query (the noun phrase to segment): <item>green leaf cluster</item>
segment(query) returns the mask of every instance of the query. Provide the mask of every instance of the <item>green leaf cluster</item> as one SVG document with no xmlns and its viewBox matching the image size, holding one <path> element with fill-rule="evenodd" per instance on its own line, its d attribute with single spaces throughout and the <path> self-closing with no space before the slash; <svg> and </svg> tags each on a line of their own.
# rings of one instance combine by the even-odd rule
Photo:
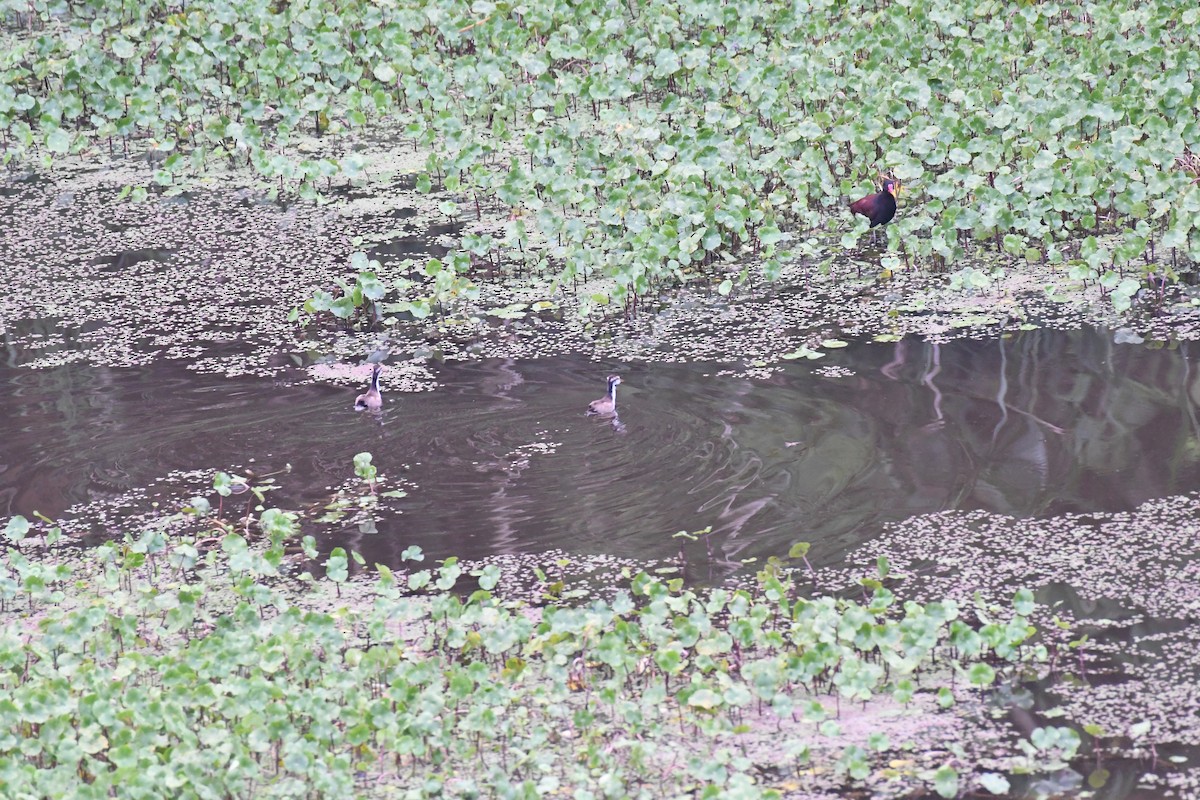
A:
<svg viewBox="0 0 1200 800">
<path fill-rule="evenodd" d="M 752 736 L 765 716 L 809 744 L 780 760 L 781 775 L 818 760 L 841 782 L 867 781 L 896 744 L 877 732 L 862 746 L 841 741 L 836 709 L 843 703 L 909 703 L 918 689 L 949 695 L 947 665 L 983 690 L 1008 668 L 1045 658 L 1044 649 L 1030 643 L 1032 595 L 1022 591 L 1000 621 L 969 625 L 955 602 L 903 603 L 878 582 L 865 600 L 803 597 L 786 571 L 765 569 L 749 587 L 690 590 L 679 581 L 628 572 L 610 600 L 542 601 L 536 609 L 503 594 L 504 574 L 495 564 L 472 570 L 473 586 L 462 586 L 466 569 L 451 557 L 434 568 L 400 572 L 379 564 L 369 579 L 362 557 L 337 546 L 321 562 L 309 536 L 295 554 L 304 517 L 267 508 L 255 526 L 270 536 L 252 541 L 224 526 L 193 536 L 168 537 L 157 529 L 78 553 L 21 517 L 7 522 L 0 570 L 0 775 L 10 796 L 276 797 L 370 795 L 388 785 L 408 787 L 409 796 L 604 794 L 633 797 L 647 784 L 663 791 L 750 798 L 775 796 L 754 762 L 727 745 L 731 737 Z M 1027 769 L 1072 757 L 1080 739 L 1070 728 L 1041 728 L 1018 756 Z M 951 797 L 966 765 L 909 779 Z M 353 465 L 360 479 L 374 480 L 370 455 L 362 452 Z M 419 562 L 422 554 L 412 547 L 401 558 Z M 234 483 L 221 472 L 216 491 Z"/>
<path fill-rule="evenodd" d="M 465 253 L 451 253 L 446 260 L 429 259 L 424 266 L 421 281 L 405 276 L 386 281 L 378 276 L 383 266 L 364 252 L 355 252 L 351 258 L 351 268 L 356 271 L 353 283 L 336 278 L 336 292 L 322 289 L 316 289 L 299 310 L 294 308 L 288 319 L 292 321 L 300 320 L 301 311 L 311 319 L 318 320 L 327 313 L 337 320 L 371 327 L 377 323 L 393 326 L 403 318 L 418 320 L 426 319 L 436 309 L 455 308 L 461 301 L 478 299 L 479 289 L 466 274 L 470 269 L 470 257 Z M 416 270 L 416 263 L 410 259 L 400 264 L 400 269 L 411 276 Z M 521 309 L 496 314 L 518 315 Z"/>
<path fill-rule="evenodd" d="M 495 203 L 511 211 L 503 236 L 464 241 L 463 253 L 529 266 L 562 282 L 598 275 L 613 283 L 600 297 L 626 303 L 665 281 L 686 280 L 731 258 L 757 257 L 768 277 L 778 273 L 790 232 L 818 229 L 885 170 L 910 186 L 887 238 L 917 260 L 955 261 L 983 242 L 1025 260 L 1081 265 L 1124 308 L 1131 296 L 1127 272 L 1154 258 L 1154 245 L 1200 259 L 1200 185 L 1186 168 L 1200 149 L 1200 11 L 1184 1 L 1031 4 L 1020 0 L 809 3 L 660 0 L 625 5 L 598 0 L 537 0 L 519 5 L 432 0 L 401 4 L 206 0 L 190 3 L 85 0 L 71 3 L 35 2 L 9 16 L 0 63 L 0 143 L 5 159 L 148 149 L 157 183 L 178 191 L 181 176 L 204 173 L 218 162 L 250 166 L 265 178 L 308 197 L 333 176 L 357 177 L 368 166 L 360 156 L 311 158 L 299 144 L 303 136 L 332 134 L 382 119 L 398 126 L 429 154 L 417 189 L 438 192 L 446 214 Z M 1098 233 L 1116 235 L 1115 245 L 1085 252 L 1077 242 Z M 859 220 L 845 237 L 852 246 L 867 224 Z"/>
</svg>

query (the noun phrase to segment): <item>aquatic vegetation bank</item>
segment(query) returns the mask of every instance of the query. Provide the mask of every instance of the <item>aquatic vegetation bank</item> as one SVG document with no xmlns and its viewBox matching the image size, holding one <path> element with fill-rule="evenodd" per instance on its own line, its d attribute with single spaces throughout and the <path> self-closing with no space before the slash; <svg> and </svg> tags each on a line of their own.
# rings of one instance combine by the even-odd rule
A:
<svg viewBox="0 0 1200 800">
<path fill-rule="evenodd" d="M 5 161 L 81 158 L 98 164 L 136 154 L 147 159 L 146 182 L 166 193 L 183 192 L 194 178 L 250 167 L 273 189 L 313 199 L 335 179 L 358 177 L 375 166 L 331 136 L 381 120 L 398 126 L 425 161 L 408 180 L 453 220 L 493 214 L 507 222 L 499 235 L 465 235 L 446 262 L 440 293 L 454 297 L 473 266 L 537 274 L 560 286 L 593 274 L 613 281 L 594 301 L 633 304 L 657 285 L 708 272 L 727 282 L 725 262 L 756 258 L 769 278 L 793 255 L 832 259 L 819 232 L 883 171 L 909 186 L 889 235 L 885 267 L 947 264 L 993 247 L 1019 262 L 1061 264 L 1077 278 L 1101 281 L 1123 306 L 1147 271 L 1172 276 L 1200 256 L 1200 190 L 1193 156 L 1200 148 L 1198 15 L 1194 5 L 1173 0 L 1116 4 L 987 2 L 968 9 L 948 0 L 897 3 L 653 2 L 637 4 L 543 0 L 518 6 L 438 0 L 392 7 L 369 3 L 113 3 L 34 3 L 7 10 L 0 78 L 0 128 Z M 868 222 L 836 222 L 843 248 L 856 245 Z"/>
<path fill-rule="evenodd" d="M 261 797 L 436 796 L 536 797 L 817 796 L 866 781 L 879 796 L 901 796 L 921 788 L 951 798 L 975 786 L 1004 793 L 1009 782 L 997 769 L 1025 772 L 1051 767 L 1074 755 L 1080 737 L 1068 728 L 1048 727 L 1022 747 L 986 717 L 979 701 L 996 683 L 1019 678 L 1048 658 L 1031 625 L 1032 595 L 1021 590 L 1007 607 L 901 600 L 887 586 L 889 565 L 881 559 L 860 600 L 805 596 L 805 580 L 771 565 L 745 588 L 688 589 L 677 580 L 631 571 L 611 576 L 610 600 L 571 591 L 543 574 L 533 597 L 513 595 L 495 563 L 467 570 L 453 558 L 426 569 L 414 548 L 406 570 L 378 566 L 353 578 L 361 560 L 339 548 L 321 558 L 310 537 L 298 537 L 298 515 L 260 506 L 255 516 L 225 521 L 197 499 L 157 525 L 81 553 L 48 523 L 10 519 L 0 569 L 0 684 L 0 774 L 9 796 Z"/>
</svg>

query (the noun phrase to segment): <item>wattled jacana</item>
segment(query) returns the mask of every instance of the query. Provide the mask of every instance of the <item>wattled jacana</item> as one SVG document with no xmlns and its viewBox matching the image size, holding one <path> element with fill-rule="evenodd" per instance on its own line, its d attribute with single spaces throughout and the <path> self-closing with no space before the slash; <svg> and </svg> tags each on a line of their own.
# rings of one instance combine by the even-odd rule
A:
<svg viewBox="0 0 1200 800">
<path fill-rule="evenodd" d="M 892 180 L 885 180 L 883 184 L 883 191 L 868 196 L 854 202 L 849 207 L 852 212 L 866 216 L 870 221 L 870 227 L 886 224 L 892 220 L 895 214 L 897 207 L 895 196 L 898 190 L 898 184 Z"/>
</svg>

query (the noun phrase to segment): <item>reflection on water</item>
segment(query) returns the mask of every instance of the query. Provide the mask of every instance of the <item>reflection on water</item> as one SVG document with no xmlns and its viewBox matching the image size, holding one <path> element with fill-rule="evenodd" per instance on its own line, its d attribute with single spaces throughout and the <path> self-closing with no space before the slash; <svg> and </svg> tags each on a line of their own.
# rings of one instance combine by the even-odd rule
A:
<svg viewBox="0 0 1200 800">
<path fill-rule="evenodd" d="M 418 488 L 393 503 L 375 535 L 333 530 L 326 541 L 352 545 L 371 560 L 396 562 L 402 549 L 417 543 L 432 557 L 535 551 L 554 547 L 579 552 L 662 558 L 679 551 L 675 532 L 712 526 L 711 560 L 698 543 L 689 561 L 696 578 L 717 577 L 735 569 L 742 559 L 783 554 L 794 541 L 812 541 L 816 558 L 828 562 L 875 535 L 884 523 L 943 509 L 982 509 L 1019 516 L 1130 509 L 1146 499 L 1200 488 L 1200 439 L 1195 406 L 1200 390 L 1185 344 L 1171 350 L 1114 344 L 1106 331 L 1032 331 L 1007 340 L 857 345 L 831 353 L 821 362 L 854 371 L 850 377 L 822 377 L 810 363 L 788 365 L 767 380 L 721 377 L 713 364 L 623 364 L 620 425 L 583 416 L 613 365 L 568 358 L 447 364 L 434 369 L 443 388 L 424 394 L 387 393 L 384 413 L 377 418 L 350 410 L 357 389 L 275 384 L 194 374 L 178 363 L 126 370 L 71 365 L 36 371 L 0 366 L 0 410 L 6 423 L 0 446 L 0 514 L 60 513 L 70 505 L 140 487 L 175 469 L 221 469 L 255 460 L 262 472 L 293 464 L 273 502 L 294 505 L 319 501 L 352 475 L 351 456 L 368 449 L 383 475 L 403 476 Z"/>
</svg>

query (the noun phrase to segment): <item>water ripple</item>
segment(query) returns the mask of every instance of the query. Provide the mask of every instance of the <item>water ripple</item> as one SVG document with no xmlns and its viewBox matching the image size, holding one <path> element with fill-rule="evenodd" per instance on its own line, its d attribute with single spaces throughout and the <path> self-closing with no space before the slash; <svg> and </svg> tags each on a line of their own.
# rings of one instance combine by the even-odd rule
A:
<svg viewBox="0 0 1200 800">
<path fill-rule="evenodd" d="M 291 469 L 272 501 L 297 506 L 322 502 L 335 487 L 353 481 L 352 456 L 370 450 L 381 473 L 410 483 L 409 496 L 388 501 L 375 534 L 333 528 L 322 535 L 325 544 L 353 542 L 370 559 L 389 561 L 411 543 L 435 557 L 551 550 L 662 558 L 682 551 L 721 573 L 748 559 L 784 554 L 795 540 L 814 542 L 813 559 L 832 560 L 877 534 L 885 523 L 943 509 L 980 509 L 1026 517 L 1075 511 L 1132 509 L 1146 499 L 1200 488 L 1200 438 L 1192 397 L 1200 395 L 1185 347 L 1173 350 L 1114 344 L 1104 331 L 1034 331 L 1009 341 L 856 345 L 828 355 L 837 377 L 818 375 L 810 364 L 789 364 L 764 379 L 720 376 L 717 364 L 602 364 L 581 357 L 432 365 L 440 390 L 414 393 L 386 389 L 383 414 L 357 414 L 349 408 L 358 389 L 200 375 L 177 363 L 119 370 L 72 364 L 40 371 L 0 366 L 0 411 L 7 423 L 0 445 L 0 513 L 60 513 L 70 505 L 149 485 L 172 470 Z M 588 402 L 601 396 L 609 372 L 622 374 L 618 420 L 585 417 Z M 706 542 L 688 543 L 673 534 L 712 527 Z"/>
</svg>

